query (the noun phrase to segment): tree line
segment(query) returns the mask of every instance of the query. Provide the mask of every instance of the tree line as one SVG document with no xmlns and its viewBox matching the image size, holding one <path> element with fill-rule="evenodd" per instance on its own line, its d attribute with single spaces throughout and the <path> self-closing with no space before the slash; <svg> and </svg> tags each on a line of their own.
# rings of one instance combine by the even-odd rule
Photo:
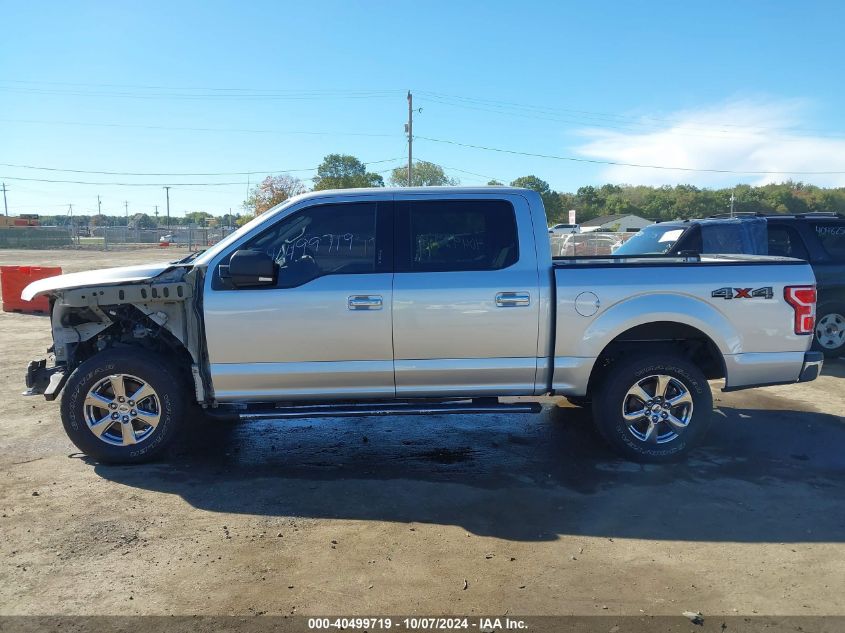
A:
<svg viewBox="0 0 845 633">
<path fill-rule="evenodd" d="M 569 210 L 575 209 L 579 223 L 602 215 L 631 214 L 654 220 L 667 220 L 703 217 L 730 211 L 730 195 L 734 195 L 734 210 L 738 212 L 783 213 L 828 212 L 845 213 L 845 187 L 825 188 L 794 181 L 758 186 L 743 184 L 728 188 L 710 189 L 687 185 L 666 186 L 622 185 L 582 186 L 575 193 L 554 191 L 547 182 L 534 175 L 515 178 L 509 185 L 530 189 L 539 193 L 544 203 L 550 223 L 566 221 Z M 369 171 L 367 165 L 354 156 L 345 154 L 330 154 L 323 159 L 309 189 L 305 181 L 289 175 L 268 176 L 254 187 L 243 204 L 243 212 L 215 217 L 203 211 L 195 211 L 182 216 L 170 218 L 170 225 L 229 226 L 242 225 L 253 217 L 292 197 L 310 190 L 318 190 L 391 186 L 404 186 L 408 184 L 406 167 L 398 167 L 390 170 L 387 180 L 379 173 Z M 164 220 L 141 213 L 129 217 L 100 215 L 92 216 L 75 216 L 74 223 L 96 226 L 129 226 L 133 228 L 155 228 Z M 413 164 L 411 185 L 416 186 L 444 186 L 461 184 L 458 179 L 449 177 L 439 165 L 424 161 L 417 161 Z M 68 225 L 71 219 L 63 216 L 41 216 L 42 224 Z M 492 179 L 486 184 L 493 186 L 506 184 Z"/>
<path fill-rule="evenodd" d="M 845 213 L 845 187 L 825 188 L 794 181 L 758 186 L 743 184 L 728 188 L 710 189 L 687 185 L 665 186 L 623 185 L 582 186 L 575 193 L 554 191 L 547 182 L 534 175 L 517 177 L 508 184 L 538 192 L 543 200 L 550 224 L 567 220 L 569 210 L 576 210 L 578 222 L 606 215 L 631 214 L 654 220 L 689 219 L 729 212 L 733 195 L 735 212 L 786 213 L 829 212 Z M 385 186 L 382 176 L 367 171 L 366 165 L 353 156 L 333 154 L 325 158 L 314 179 L 313 190 Z M 308 190 L 304 182 L 293 176 L 269 176 L 256 187 L 244 205 L 247 212 L 246 219 L 263 212 L 292 196 Z M 441 166 L 425 161 L 418 161 L 413 164 L 411 185 L 416 186 L 460 185 L 459 180 L 448 177 Z M 390 172 L 388 183 L 392 186 L 407 185 L 407 169 L 399 166 Z M 487 185 L 500 186 L 506 184 L 492 179 Z"/>
</svg>

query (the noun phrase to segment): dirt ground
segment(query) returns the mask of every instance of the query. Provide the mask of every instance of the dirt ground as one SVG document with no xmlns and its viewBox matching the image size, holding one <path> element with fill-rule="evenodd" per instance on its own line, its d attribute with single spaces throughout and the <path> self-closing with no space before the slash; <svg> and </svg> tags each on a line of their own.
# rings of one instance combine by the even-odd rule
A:
<svg viewBox="0 0 845 633">
<path fill-rule="evenodd" d="M 0 312 L 0 507 L 0 614 L 521 614 L 703 614 L 845 615 L 845 361 L 830 362 L 816 383 L 716 395 L 718 408 L 708 440 L 682 464 L 642 467 L 613 458 L 591 433 L 587 412 L 550 399 L 541 415 L 364 419 L 216 425 L 186 440 L 171 458 L 154 464 L 128 467 L 98 465 L 77 454 L 61 428 L 57 404 L 20 396 L 27 361 L 42 357 L 50 341 L 47 318 Z M 68 271 L 160 260 L 163 254 L 154 250 L 122 252 L 0 251 L 0 264 L 62 265 Z"/>
</svg>

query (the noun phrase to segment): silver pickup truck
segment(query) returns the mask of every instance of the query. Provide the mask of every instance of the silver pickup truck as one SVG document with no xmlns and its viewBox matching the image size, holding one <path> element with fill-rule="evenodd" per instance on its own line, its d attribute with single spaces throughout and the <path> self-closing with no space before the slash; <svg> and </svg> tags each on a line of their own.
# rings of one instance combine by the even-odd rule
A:
<svg viewBox="0 0 845 633">
<path fill-rule="evenodd" d="M 808 351 L 814 330 L 815 292 L 812 268 L 797 259 L 758 256 L 551 258 L 546 216 L 539 195 L 523 189 L 488 187 L 360 190 L 309 193 L 282 203 L 199 255 L 177 262 L 70 274 L 37 281 L 24 290 L 23 299 L 49 294 L 54 344 L 50 361 L 32 361 L 27 376 L 28 393 L 55 399 L 62 390 L 61 413 L 66 432 L 80 450 L 101 461 L 139 462 L 164 451 L 182 426 L 214 416 L 249 420 L 361 415 L 538 412 L 541 405 L 528 399 L 500 402 L 499 397 L 563 395 L 579 406 L 591 406 L 597 427 L 610 446 L 631 459 L 661 462 L 681 455 L 701 440 L 713 412 L 709 379 L 724 379 L 725 390 L 816 379 L 822 366 L 821 354 Z"/>
</svg>

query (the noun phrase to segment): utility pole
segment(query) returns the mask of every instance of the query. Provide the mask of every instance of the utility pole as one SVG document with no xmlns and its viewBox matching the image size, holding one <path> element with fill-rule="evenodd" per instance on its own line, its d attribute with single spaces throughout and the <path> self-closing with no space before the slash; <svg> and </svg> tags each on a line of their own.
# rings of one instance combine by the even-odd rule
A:
<svg viewBox="0 0 845 633">
<path fill-rule="evenodd" d="M 730 217 L 733 218 L 734 216 L 734 207 L 735 197 L 733 192 L 732 192 L 730 200 Z"/>
<path fill-rule="evenodd" d="M 8 209 L 6 195 L 6 191 L 7 191 L 5 183 L 2 183 L 2 187 L 4 202 L 5 215 L 8 217 Z"/>
<path fill-rule="evenodd" d="M 169 192 L 170 186 L 164 186 L 165 191 L 166 189 L 167 207 L 167 220 L 166 225 L 169 230 L 170 226 L 170 211 Z"/>
<path fill-rule="evenodd" d="M 97 197 L 98 211 L 98 215 L 101 215 L 101 199 L 99 195 Z"/>
<path fill-rule="evenodd" d="M 126 201 L 124 202 L 125 210 L 125 215 L 127 222 L 127 227 L 128 225 L 128 201 Z"/>
<path fill-rule="evenodd" d="M 413 99 L 411 91 L 409 90 L 407 95 L 408 107 L 408 121 L 406 125 L 406 130 L 408 137 L 408 153 L 407 176 L 407 185 L 408 187 L 412 186 L 412 155 L 413 133 Z"/>
</svg>

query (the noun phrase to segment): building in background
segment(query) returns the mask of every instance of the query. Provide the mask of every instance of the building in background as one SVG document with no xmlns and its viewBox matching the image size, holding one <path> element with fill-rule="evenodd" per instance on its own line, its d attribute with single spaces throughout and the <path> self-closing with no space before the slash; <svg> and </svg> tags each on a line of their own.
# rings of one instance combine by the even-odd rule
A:
<svg viewBox="0 0 845 633">
<path fill-rule="evenodd" d="M 17 217 L 0 215 L 0 228 L 15 227 L 40 226 L 39 215 L 32 214 L 23 214 Z"/>
<path fill-rule="evenodd" d="M 580 224 L 582 232 L 602 231 L 625 232 L 636 232 L 645 227 L 655 223 L 652 221 L 633 214 L 617 214 L 601 216 L 584 222 Z"/>
</svg>

